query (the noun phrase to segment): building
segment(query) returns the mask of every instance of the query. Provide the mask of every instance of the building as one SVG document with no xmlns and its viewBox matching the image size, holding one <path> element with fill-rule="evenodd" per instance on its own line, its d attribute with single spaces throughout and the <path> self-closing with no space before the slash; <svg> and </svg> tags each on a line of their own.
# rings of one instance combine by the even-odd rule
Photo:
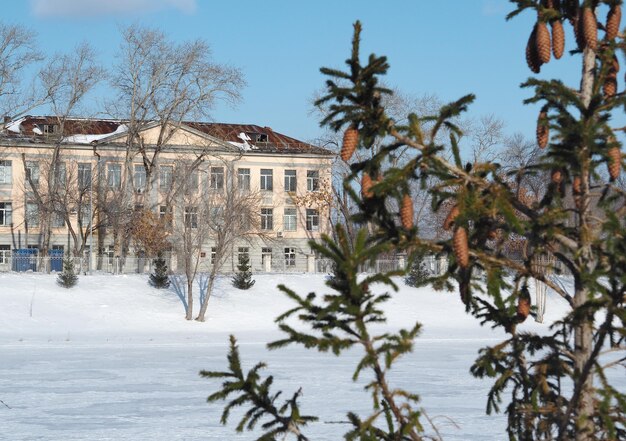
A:
<svg viewBox="0 0 626 441">
<path fill-rule="evenodd" d="M 104 269 L 113 262 L 150 258 L 134 242 L 130 231 L 133 214 L 140 210 L 150 210 L 162 217 L 169 215 L 173 232 L 179 226 L 196 228 L 209 217 L 224 211 L 217 206 L 211 207 L 211 214 L 203 214 L 197 207 L 208 198 L 219 200 L 235 191 L 254 195 L 256 201 L 247 205 L 256 211 L 251 234 L 231 247 L 227 270 L 236 265 L 238 255 L 248 254 L 254 271 L 287 270 L 310 271 L 312 252 L 307 242 L 328 230 L 328 207 L 318 202 L 324 198 L 306 197 L 328 191 L 333 153 L 327 150 L 256 125 L 191 122 L 173 123 L 131 123 L 127 121 L 99 119 L 67 119 L 27 116 L 13 121 L 6 121 L 0 139 L 0 269 L 6 269 L 14 256 L 55 255 L 62 253 L 83 256 L 92 269 Z M 214 248 L 210 233 L 203 241 L 199 251 L 201 270 L 210 267 Z M 175 242 L 171 250 L 173 268 L 181 260 Z M 139 267 L 128 264 L 127 271 L 134 272 Z M 183 193 L 179 188 L 183 180 L 187 186 Z"/>
</svg>

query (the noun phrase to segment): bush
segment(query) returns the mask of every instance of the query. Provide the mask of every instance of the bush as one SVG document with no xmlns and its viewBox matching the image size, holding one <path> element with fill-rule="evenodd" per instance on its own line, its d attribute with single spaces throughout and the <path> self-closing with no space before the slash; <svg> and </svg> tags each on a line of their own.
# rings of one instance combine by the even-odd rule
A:
<svg viewBox="0 0 626 441">
<path fill-rule="evenodd" d="M 74 270 L 74 264 L 72 259 L 68 255 L 63 261 L 63 271 L 58 275 L 57 282 L 58 285 L 67 288 L 71 288 L 77 284 L 78 278 Z"/>
<path fill-rule="evenodd" d="M 237 267 L 238 271 L 235 275 L 232 280 L 233 286 L 239 289 L 246 290 L 252 287 L 256 283 L 252 278 L 252 273 L 250 270 L 249 257 L 245 255 L 241 257 L 240 262 Z"/>
<path fill-rule="evenodd" d="M 169 277 L 167 273 L 167 265 L 160 252 L 156 257 L 153 262 L 154 266 L 154 271 L 150 274 L 149 281 L 150 286 L 160 289 L 165 289 L 170 287 L 170 283 Z"/>
</svg>

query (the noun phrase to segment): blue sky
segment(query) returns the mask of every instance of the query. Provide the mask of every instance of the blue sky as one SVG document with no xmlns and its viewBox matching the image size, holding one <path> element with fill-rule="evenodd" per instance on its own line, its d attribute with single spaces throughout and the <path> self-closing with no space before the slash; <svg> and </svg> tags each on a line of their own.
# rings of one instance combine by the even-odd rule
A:
<svg viewBox="0 0 626 441">
<path fill-rule="evenodd" d="M 111 64 L 119 43 L 119 28 L 135 23 L 161 28 L 176 41 L 201 38 L 210 44 L 216 61 L 232 64 L 242 69 L 249 85 L 242 91 L 244 100 L 235 110 L 222 106 L 213 111 L 214 121 L 250 123 L 269 126 L 276 130 L 304 140 L 314 139 L 320 132 L 318 122 L 310 112 L 310 100 L 314 91 L 321 88 L 324 80 L 319 71 L 320 66 L 342 67 L 349 54 L 352 24 L 358 18 L 363 24 L 362 55 L 372 53 L 388 55 L 391 69 L 386 82 L 410 95 L 434 94 L 444 101 L 449 101 L 471 92 L 478 96 L 469 112 L 474 117 L 491 114 L 505 120 L 507 132 L 522 132 L 532 139 L 538 108 L 521 104 L 531 91 L 519 89 L 519 84 L 531 75 L 525 63 L 524 48 L 535 18 L 529 12 L 506 23 L 504 16 L 512 7 L 506 0 L 393 0 L 385 2 L 369 0 L 262 1 L 158 0 L 33 0 L 5 2 L 3 14 L 3 22 L 24 24 L 37 31 L 41 47 L 47 53 L 69 50 L 83 40 L 95 46 L 103 65 Z M 541 77 L 560 76 L 574 62 L 562 60 L 543 66 Z M 572 38 L 569 34 L 565 49 L 572 49 Z"/>
</svg>

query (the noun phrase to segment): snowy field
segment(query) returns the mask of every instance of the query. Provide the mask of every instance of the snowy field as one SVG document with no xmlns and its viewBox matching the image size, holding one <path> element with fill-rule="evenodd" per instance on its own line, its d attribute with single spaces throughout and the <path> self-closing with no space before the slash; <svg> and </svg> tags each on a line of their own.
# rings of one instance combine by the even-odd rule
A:
<svg viewBox="0 0 626 441">
<path fill-rule="evenodd" d="M 325 291 L 323 275 L 256 275 L 257 284 L 247 292 L 232 288 L 228 280 L 221 281 L 210 304 L 206 323 L 186 322 L 182 306 L 175 294 L 149 288 L 144 276 L 86 276 L 79 279 L 79 286 L 69 290 L 55 286 L 55 276 L 28 274 L 1 274 L 0 283 L 0 401 L 0 440 L 254 440 L 258 433 L 235 434 L 236 418 L 226 427 L 219 425 L 221 406 L 206 404 L 206 398 L 219 384 L 199 377 L 200 369 L 221 370 L 226 366 L 227 335 L 233 333 L 238 336 L 242 358 L 247 367 L 260 360 L 267 361 L 278 386 L 288 394 L 303 386 L 302 412 L 320 416 L 320 421 L 305 430 L 312 440 L 339 440 L 348 428 L 343 422 L 348 409 L 365 416 L 370 408 L 369 395 L 362 390 L 367 377 L 354 384 L 350 378 L 360 353 L 356 351 L 340 357 L 319 354 L 296 347 L 269 352 L 263 344 L 279 336 L 272 319 L 292 305 L 274 286 L 281 282 L 301 293 Z M 415 352 L 398 364 L 391 381 L 396 385 L 420 393 L 425 411 L 434 419 L 446 440 L 505 440 L 503 415 L 485 416 L 486 393 L 490 385 L 469 375 L 469 368 L 479 348 L 504 336 L 482 327 L 466 314 L 456 294 L 404 287 L 388 303 L 389 328 L 409 327 L 416 319 L 424 324 L 424 335 L 416 341 Z M 563 314 L 565 306 L 558 298 L 549 297 L 546 318 L 548 323 Z M 529 322 L 526 328 L 540 331 L 547 326 Z"/>
</svg>

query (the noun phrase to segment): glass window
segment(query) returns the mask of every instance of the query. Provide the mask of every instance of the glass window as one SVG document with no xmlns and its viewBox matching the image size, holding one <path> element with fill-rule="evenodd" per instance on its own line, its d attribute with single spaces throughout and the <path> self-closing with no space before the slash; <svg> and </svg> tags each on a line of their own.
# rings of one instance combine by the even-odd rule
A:
<svg viewBox="0 0 626 441">
<path fill-rule="evenodd" d="M 55 228 L 60 228 L 65 226 L 65 222 L 64 215 L 62 212 L 54 212 L 52 218 L 52 227 Z"/>
<path fill-rule="evenodd" d="M 189 175 L 187 181 L 187 185 L 185 191 L 188 195 L 197 193 L 199 186 L 199 175 L 197 170 L 193 170 Z"/>
<path fill-rule="evenodd" d="M 165 206 L 164 207 L 163 205 L 159 207 L 159 218 L 164 220 L 164 224 L 169 227 L 171 228 L 173 223 L 173 217 L 171 207 Z"/>
<path fill-rule="evenodd" d="M 307 209 L 306 212 L 306 227 L 307 231 L 318 231 L 319 229 L 319 213 L 317 209 Z"/>
<path fill-rule="evenodd" d="M 145 188 L 146 180 L 146 172 L 145 168 L 143 164 L 134 164 L 134 177 L 133 181 L 135 190 L 142 190 Z"/>
<path fill-rule="evenodd" d="M 294 267 L 296 264 L 296 249 L 292 247 L 285 247 L 284 249 L 285 265 L 288 267 Z"/>
<path fill-rule="evenodd" d="M 12 181 L 12 162 L 8 160 L 0 160 L 0 184 L 10 184 Z"/>
<path fill-rule="evenodd" d="M 197 228 L 198 224 L 198 220 L 197 207 L 187 206 L 185 209 L 184 214 L 184 218 L 185 226 L 192 228 Z"/>
<path fill-rule="evenodd" d="M 79 210 L 79 214 L 82 227 L 89 227 L 91 222 L 91 206 L 88 204 L 84 203 L 80 205 Z"/>
<path fill-rule="evenodd" d="M 107 175 L 107 182 L 109 187 L 112 188 L 117 189 L 121 188 L 121 164 L 108 164 Z"/>
<path fill-rule="evenodd" d="M 238 264 L 242 264 L 245 258 L 249 261 L 249 248 L 247 247 L 238 247 Z"/>
<path fill-rule="evenodd" d="M 55 175 L 56 181 L 55 179 L 56 184 L 61 186 L 65 186 L 66 180 L 66 164 L 64 163 L 59 163 L 57 166 Z"/>
<path fill-rule="evenodd" d="M 242 168 L 238 169 L 238 176 L 237 174 L 238 182 L 238 189 L 244 191 L 248 191 L 250 190 L 251 180 L 250 169 L 248 168 Z"/>
<path fill-rule="evenodd" d="M 31 182 L 35 185 L 39 183 L 40 173 L 39 166 L 38 162 L 34 161 L 26 161 L 25 165 L 26 177 L 27 182 Z"/>
<path fill-rule="evenodd" d="M 262 208 L 261 211 L 261 229 L 264 230 L 272 230 L 273 228 L 273 209 L 271 208 Z"/>
<path fill-rule="evenodd" d="M 28 227 L 38 227 L 40 220 L 39 212 L 37 204 L 29 201 L 26 205 L 26 221 Z"/>
<path fill-rule="evenodd" d="M 11 250 L 10 245 L 0 245 L 0 264 L 5 264 L 9 262 L 9 259 L 11 254 Z"/>
<path fill-rule="evenodd" d="M 91 168 L 91 164 L 87 163 L 78 163 L 78 183 L 80 190 L 84 190 L 90 187 L 91 183 L 91 175 L 92 171 Z"/>
<path fill-rule="evenodd" d="M 222 190 L 224 186 L 224 167 L 211 167 L 210 172 L 210 188 L 217 190 Z"/>
<path fill-rule="evenodd" d="M 268 191 L 273 191 L 273 170 L 271 169 L 261 169 L 260 172 L 260 186 L 261 190 Z"/>
<path fill-rule="evenodd" d="M 159 186 L 162 191 L 170 191 L 173 181 L 173 166 L 165 165 L 164 166 L 160 166 L 159 171 Z"/>
<path fill-rule="evenodd" d="M 296 220 L 297 213 L 296 208 L 284 208 L 284 214 L 283 227 L 285 231 L 296 231 L 297 227 Z"/>
<path fill-rule="evenodd" d="M 220 206 L 215 206 L 217 207 L 210 207 L 209 212 L 209 216 L 210 220 L 213 225 L 223 225 L 224 223 L 224 208 Z"/>
<path fill-rule="evenodd" d="M 211 250 L 211 264 L 214 265 L 216 260 L 216 247 L 212 247 Z"/>
<path fill-rule="evenodd" d="M 9 202 L 0 202 L 0 225 L 3 226 L 10 226 L 12 223 L 12 204 Z"/>
<path fill-rule="evenodd" d="M 318 191 L 319 189 L 319 171 L 315 170 L 308 170 L 307 173 L 307 190 L 310 191 Z"/>
<path fill-rule="evenodd" d="M 297 187 L 296 174 L 296 170 L 285 170 L 284 183 L 284 187 L 286 192 L 295 192 Z"/>
</svg>

